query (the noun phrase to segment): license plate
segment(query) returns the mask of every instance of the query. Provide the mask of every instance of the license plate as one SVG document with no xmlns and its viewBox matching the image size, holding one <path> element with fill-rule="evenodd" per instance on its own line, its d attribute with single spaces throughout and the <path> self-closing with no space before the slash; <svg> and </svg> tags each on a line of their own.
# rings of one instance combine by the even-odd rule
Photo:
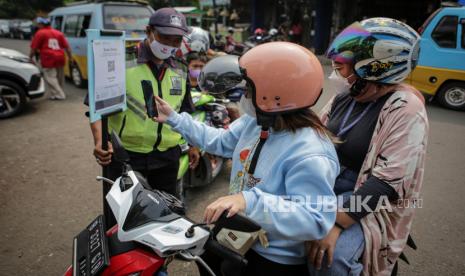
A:
<svg viewBox="0 0 465 276">
<path fill-rule="evenodd" d="M 80 233 L 73 239 L 73 276 L 94 276 L 100 274 L 103 270 L 103 269 L 109 265 L 109 251 L 104 229 L 104 220 L 101 214 Z"/>
</svg>

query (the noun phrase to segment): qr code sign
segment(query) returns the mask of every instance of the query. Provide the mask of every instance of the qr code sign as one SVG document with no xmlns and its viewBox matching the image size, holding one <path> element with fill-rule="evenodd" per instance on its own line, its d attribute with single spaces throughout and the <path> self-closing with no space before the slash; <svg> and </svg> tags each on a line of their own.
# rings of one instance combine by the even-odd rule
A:
<svg viewBox="0 0 465 276">
<path fill-rule="evenodd" d="M 113 59 L 112 61 L 108 61 L 108 72 L 114 72 L 115 70 L 115 62 Z"/>
</svg>

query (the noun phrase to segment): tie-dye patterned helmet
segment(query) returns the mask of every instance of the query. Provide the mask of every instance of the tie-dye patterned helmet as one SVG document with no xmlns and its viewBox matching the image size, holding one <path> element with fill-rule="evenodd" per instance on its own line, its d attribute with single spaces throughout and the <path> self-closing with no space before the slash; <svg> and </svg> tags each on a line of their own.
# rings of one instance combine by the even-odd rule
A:
<svg viewBox="0 0 465 276">
<path fill-rule="evenodd" d="M 356 74 L 364 80 L 388 84 L 394 84 L 402 82 L 416 66 L 419 53 L 419 43 L 420 37 L 416 31 L 406 24 L 395 19 L 378 17 L 367 19 L 360 22 L 355 22 L 343 30 L 334 40 L 327 51 L 326 56 L 336 62 L 353 64 Z"/>
</svg>

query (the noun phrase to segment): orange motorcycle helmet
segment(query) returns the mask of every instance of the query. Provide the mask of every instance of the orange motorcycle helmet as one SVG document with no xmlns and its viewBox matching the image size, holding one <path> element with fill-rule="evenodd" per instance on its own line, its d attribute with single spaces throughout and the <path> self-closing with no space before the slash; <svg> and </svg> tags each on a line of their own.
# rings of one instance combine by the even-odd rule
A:
<svg viewBox="0 0 465 276">
<path fill-rule="evenodd" d="M 199 84 L 201 89 L 214 95 L 223 93 L 241 84 L 243 80 L 247 81 L 248 86 L 252 93 L 253 103 L 259 114 L 268 115 L 275 115 L 293 112 L 313 106 L 317 101 L 322 91 L 324 76 L 322 66 L 314 54 L 307 49 L 297 44 L 286 42 L 270 42 L 254 47 L 241 57 L 230 55 L 219 57 L 212 60 L 204 67 L 199 77 Z"/>
</svg>

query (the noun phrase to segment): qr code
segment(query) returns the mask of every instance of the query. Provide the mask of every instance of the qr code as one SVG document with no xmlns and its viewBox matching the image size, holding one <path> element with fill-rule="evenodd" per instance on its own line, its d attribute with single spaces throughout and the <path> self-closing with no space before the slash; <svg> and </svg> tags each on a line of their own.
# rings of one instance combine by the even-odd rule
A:
<svg viewBox="0 0 465 276">
<path fill-rule="evenodd" d="M 108 72 L 114 72 L 115 70 L 115 61 L 113 60 L 114 61 L 109 61 L 107 62 L 108 66 Z"/>
</svg>

